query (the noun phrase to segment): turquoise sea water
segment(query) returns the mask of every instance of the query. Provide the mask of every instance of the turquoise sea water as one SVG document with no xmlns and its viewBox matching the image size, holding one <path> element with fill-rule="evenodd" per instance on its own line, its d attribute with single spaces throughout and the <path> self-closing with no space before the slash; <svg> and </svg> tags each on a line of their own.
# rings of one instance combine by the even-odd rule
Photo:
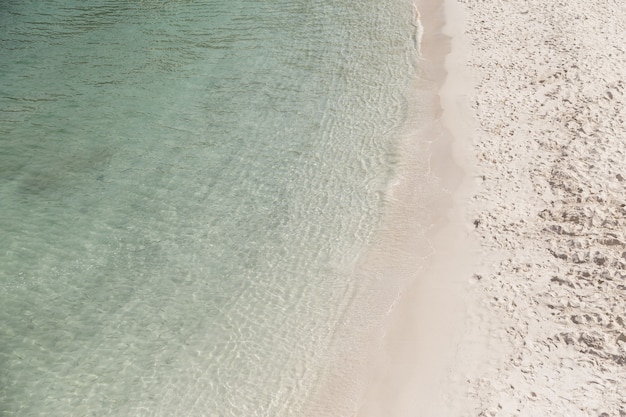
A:
<svg viewBox="0 0 626 417">
<path fill-rule="evenodd" d="M 359 366 L 337 358 L 360 357 L 360 329 L 375 327 L 390 301 L 364 312 L 375 284 L 357 266 L 384 227 L 391 185 L 397 180 L 401 135 L 410 117 L 407 94 L 417 70 L 412 1 L 198 0 L 161 1 L 153 0 L 3 0 L 0 7 L 0 416 L 257 416 L 350 415 L 358 405 L 359 383 L 325 405 L 329 382 Z"/>
</svg>

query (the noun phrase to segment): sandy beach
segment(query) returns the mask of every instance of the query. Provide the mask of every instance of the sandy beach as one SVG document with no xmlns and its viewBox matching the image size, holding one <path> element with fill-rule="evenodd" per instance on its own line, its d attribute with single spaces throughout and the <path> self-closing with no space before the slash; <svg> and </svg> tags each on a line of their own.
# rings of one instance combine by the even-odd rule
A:
<svg viewBox="0 0 626 417">
<path fill-rule="evenodd" d="M 450 359 L 443 367 L 443 383 L 427 416 L 626 416 L 626 97 L 626 7 L 621 1 L 605 0 L 560 2 L 540 0 L 514 1 L 449 0 L 445 5 L 447 25 L 442 30 L 450 38 L 451 52 L 445 59 L 448 77 L 441 89 L 443 120 L 458 141 L 455 149 L 470 150 L 463 158 L 471 164 L 461 196 L 468 199 L 463 215 L 467 231 L 476 244 L 471 269 L 459 274 L 461 325 Z"/>
</svg>

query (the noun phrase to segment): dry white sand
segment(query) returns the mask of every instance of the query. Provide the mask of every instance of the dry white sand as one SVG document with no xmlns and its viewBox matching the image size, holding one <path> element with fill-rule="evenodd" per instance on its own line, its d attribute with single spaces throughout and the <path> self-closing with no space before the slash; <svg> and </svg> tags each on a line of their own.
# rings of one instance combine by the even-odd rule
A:
<svg viewBox="0 0 626 417">
<path fill-rule="evenodd" d="M 453 82 L 443 86 L 442 101 L 446 123 L 471 145 L 473 185 L 466 220 L 473 228 L 480 249 L 476 267 L 463 294 L 464 322 L 462 334 L 456 342 L 453 359 L 447 363 L 443 388 L 438 393 L 437 411 L 419 415 L 442 416 L 626 416 L 626 3 L 620 0 L 448 0 L 448 31 L 454 37 L 446 65 Z M 468 107 L 474 122 L 457 119 L 459 102 Z M 470 87 L 463 91 L 457 80 L 470 76 Z M 465 13 L 464 21 L 452 18 L 461 9 Z"/>
</svg>

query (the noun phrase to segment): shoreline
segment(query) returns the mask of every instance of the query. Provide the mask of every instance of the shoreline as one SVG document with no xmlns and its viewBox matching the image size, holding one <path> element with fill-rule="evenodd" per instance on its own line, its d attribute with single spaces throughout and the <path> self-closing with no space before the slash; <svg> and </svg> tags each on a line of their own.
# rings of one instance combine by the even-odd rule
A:
<svg viewBox="0 0 626 417">
<path fill-rule="evenodd" d="M 459 28 L 463 28 L 463 11 L 449 0 L 417 0 L 416 5 L 423 28 L 419 67 L 420 76 L 416 88 L 421 91 L 429 91 L 432 108 L 432 120 L 424 127 L 416 130 L 408 142 L 416 142 L 415 148 L 426 153 L 428 192 L 424 197 L 428 200 L 425 209 L 428 227 L 424 235 L 428 241 L 428 261 L 401 295 L 386 321 L 382 356 L 375 365 L 374 377 L 368 387 L 357 417 L 377 417 L 432 416 L 443 415 L 440 410 L 450 407 L 450 400 L 461 396 L 459 385 L 454 391 L 449 388 L 445 371 L 455 359 L 455 347 L 462 332 L 464 293 L 475 268 L 474 256 L 478 248 L 473 239 L 468 213 L 469 200 L 472 193 L 472 161 L 467 132 L 472 124 L 467 99 L 471 90 L 468 74 L 458 66 L 466 60 Z"/>
<path fill-rule="evenodd" d="M 359 290 L 368 297 L 367 303 L 350 306 L 355 311 L 378 311 L 376 317 L 369 320 L 364 328 L 351 326 L 350 334 L 356 335 L 333 358 L 330 369 L 339 369 L 349 363 L 348 371 L 340 374 L 329 374 L 314 394 L 303 415 L 349 415 L 353 417 L 401 417 L 414 414 L 425 399 L 425 395 L 417 400 L 414 388 L 418 386 L 424 391 L 431 381 L 423 375 L 416 375 L 414 371 L 428 369 L 434 375 L 439 372 L 438 366 L 431 366 L 433 359 L 447 344 L 443 341 L 448 335 L 440 335 L 437 329 L 421 319 L 434 310 L 442 317 L 437 323 L 449 320 L 450 325 L 456 324 L 450 312 L 454 307 L 448 293 L 456 276 L 449 271 L 437 271 L 446 275 L 444 282 L 437 282 L 427 270 L 449 264 L 443 259 L 454 254 L 463 256 L 459 248 L 450 248 L 444 243 L 454 238 L 439 238 L 439 234 L 461 233 L 456 211 L 451 211 L 456 197 L 453 191 L 460 187 L 465 174 L 452 157 L 452 139 L 449 131 L 442 124 L 439 91 L 445 78 L 441 76 L 447 53 L 439 54 L 450 40 L 443 31 L 442 0 L 424 0 L 434 6 L 426 13 L 417 7 L 413 9 L 415 56 L 409 63 L 415 69 L 414 78 L 406 88 L 406 120 L 398 133 L 398 159 L 395 174 L 385 190 L 385 208 L 381 222 L 384 226 L 376 230 L 376 238 L 356 260 L 354 272 L 366 285 Z M 421 30 L 424 21 L 438 26 Z M 362 350 L 354 351 L 348 346 L 360 346 Z M 454 227 L 448 227 L 452 216 Z M 354 323 L 348 319 L 343 325 Z M 432 266 L 435 257 L 437 266 Z"/>
</svg>

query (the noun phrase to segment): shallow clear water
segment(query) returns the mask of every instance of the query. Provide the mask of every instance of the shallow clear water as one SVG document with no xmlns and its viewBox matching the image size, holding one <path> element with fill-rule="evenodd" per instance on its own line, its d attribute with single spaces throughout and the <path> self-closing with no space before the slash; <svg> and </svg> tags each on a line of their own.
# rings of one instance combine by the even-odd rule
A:
<svg viewBox="0 0 626 417">
<path fill-rule="evenodd" d="M 364 303 L 362 289 L 369 285 L 354 271 L 360 257 L 377 239 L 399 156 L 399 135 L 408 118 L 405 94 L 416 72 L 411 2 L 403 0 L 361 1 L 107 1 L 4 1 L 0 2 L 0 416 L 301 416 L 316 400 L 337 347 L 340 323 L 368 324 L 367 314 L 353 310 Z"/>
</svg>

